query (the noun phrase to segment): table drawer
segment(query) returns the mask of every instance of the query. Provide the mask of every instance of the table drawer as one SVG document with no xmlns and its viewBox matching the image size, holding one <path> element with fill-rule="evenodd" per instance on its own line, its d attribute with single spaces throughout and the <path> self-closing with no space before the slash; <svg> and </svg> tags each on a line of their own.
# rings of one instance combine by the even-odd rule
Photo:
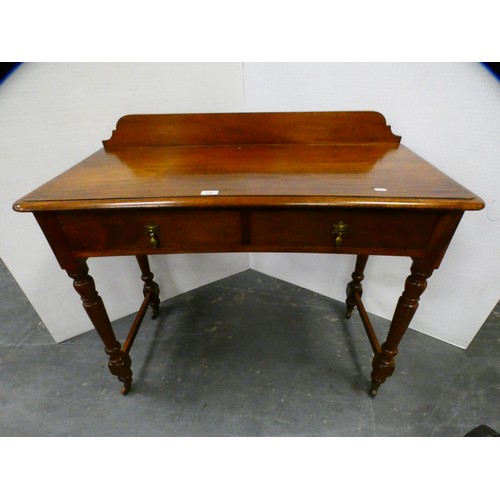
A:
<svg viewBox="0 0 500 500">
<path fill-rule="evenodd" d="M 426 248 L 441 214 L 436 211 L 422 212 L 416 213 L 409 210 L 392 210 L 384 209 L 358 210 L 318 209 L 314 210 L 304 209 L 265 209 L 252 212 L 250 222 L 252 247 L 281 247 L 283 251 L 287 250 L 291 251 L 298 250 L 323 252 L 334 251 L 342 253 L 359 252 L 365 249 L 372 253 L 398 253 L 403 250 L 407 253 Z M 347 226 L 337 247 L 336 240 L 339 235 L 334 228 L 341 222 Z"/>
<path fill-rule="evenodd" d="M 416 255 L 426 249 L 442 212 L 434 211 L 416 213 L 410 210 L 308 209 L 268 209 L 195 209 L 129 210 L 120 212 L 100 211 L 58 214 L 58 220 L 72 251 L 82 256 L 152 253 L 173 253 L 242 251 L 320 252 Z M 335 228 L 342 222 L 346 226 L 339 242 Z"/>
<path fill-rule="evenodd" d="M 191 252 L 211 251 L 241 245 L 241 229 L 240 215 L 237 210 L 199 210 L 179 209 L 153 210 L 131 210 L 121 213 L 113 213 L 102 211 L 73 214 L 69 213 L 59 214 L 58 219 L 72 250 L 77 253 L 91 255 L 149 253 L 174 252 L 178 251 Z"/>
</svg>

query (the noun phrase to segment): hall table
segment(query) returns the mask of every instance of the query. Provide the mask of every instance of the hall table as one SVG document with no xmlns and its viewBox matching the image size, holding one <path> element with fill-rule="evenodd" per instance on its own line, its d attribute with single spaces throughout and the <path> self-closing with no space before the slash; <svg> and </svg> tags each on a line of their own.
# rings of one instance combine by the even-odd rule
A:
<svg viewBox="0 0 500 500">
<path fill-rule="evenodd" d="M 158 287 L 149 266 L 148 255 L 201 252 L 302 252 L 358 255 L 351 281 L 347 286 L 347 319 L 357 307 L 374 353 L 370 393 L 374 398 L 380 385 L 393 373 L 398 344 L 408 327 L 431 274 L 438 268 L 464 212 L 484 208 L 482 200 L 401 144 L 379 112 L 302 112 L 133 115 L 123 116 L 102 149 L 13 204 L 15 211 L 33 213 L 60 265 L 72 279 L 86 311 L 103 342 L 110 371 L 123 383 L 122 394 L 128 394 L 132 381 L 130 350 L 148 307 L 156 318 L 160 303 Z M 144 299 L 123 346 L 116 338 L 103 302 L 88 271 L 87 259 L 95 256 L 135 255 L 141 270 Z M 407 256 L 413 261 L 385 341 L 380 345 L 362 301 L 363 272 L 369 255 Z"/>
</svg>

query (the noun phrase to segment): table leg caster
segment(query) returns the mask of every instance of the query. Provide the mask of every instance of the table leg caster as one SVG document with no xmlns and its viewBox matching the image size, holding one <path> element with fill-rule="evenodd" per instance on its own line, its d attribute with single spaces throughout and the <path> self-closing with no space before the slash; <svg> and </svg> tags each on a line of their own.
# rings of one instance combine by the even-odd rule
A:
<svg viewBox="0 0 500 500">
<path fill-rule="evenodd" d="M 121 390 L 122 395 L 127 395 L 129 392 L 131 388 L 131 384 L 124 384 L 124 385 Z"/>
<path fill-rule="evenodd" d="M 150 317 L 153 319 L 156 319 L 158 317 L 159 313 L 159 308 L 157 307 L 152 306 L 152 309 Z"/>
<path fill-rule="evenodd" d="M 123 395 L 127 395 L 130 391 L 132 383 L 132 382 L 131 378 L 130 380 L 122 380 L 123 384 L 123 386 L 121 389 L 122 396 Z"/>
</svg>

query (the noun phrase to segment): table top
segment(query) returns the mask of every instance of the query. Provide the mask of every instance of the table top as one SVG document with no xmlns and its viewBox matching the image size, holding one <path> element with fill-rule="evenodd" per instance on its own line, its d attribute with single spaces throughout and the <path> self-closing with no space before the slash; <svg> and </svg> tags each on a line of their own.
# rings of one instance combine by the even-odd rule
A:
<svg viewBox="0 0 500 500">
<path fill-rule="evenodd" d="M 111 140 L 103 141 L 105 147 L 15 203 L 14 210 L 29 211 L 167 207 L 288 206 L 374 207 L 475 210 L 483 208 L 485 202 L 400 143 L 399 137 L 392 134 L 382 115 L 374 112 L 326 113 L 253 113 L 185 115 L 134 115 L 120 119 Z"/>
</svg>

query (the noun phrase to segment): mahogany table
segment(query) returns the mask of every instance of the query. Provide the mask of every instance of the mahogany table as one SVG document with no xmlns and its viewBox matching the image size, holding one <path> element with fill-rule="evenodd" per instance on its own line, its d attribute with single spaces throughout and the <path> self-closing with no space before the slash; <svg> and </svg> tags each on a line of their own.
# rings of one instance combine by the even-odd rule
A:
<svg viewBox="0 0 500 500">
<path fill-rule="evenodd" d="M 136 115 L 121 117 L 110 139 L 103 141 L 104 148 L 13 204 L 18 212 L 33 212 L 60 265 L 72 279 L 86 311 L 105 346 L 111 372 L 123 383 L 122 394 L 129 393 L 132 381 L 130 350 L 148 307 L 156 318 L 159 306 L 159 289 L 149 268 L 148 255 L 201 252 L 302 252 L 358 255 L 351 282 L 347 286 L 347 319 L 357 307 L 374 353 L 370 393 L 374 398 L 379 387 L 394 371 L 398 345 L 417 308 L 420 297 L 432 272 L 439 266 L 465 210 L 479 210 L 485 206 L 482 200 L 399 143 L 401 138 L 392 133 L 383 116 L 376 112 L 304 112 L 296 113 L 243 113 L 221 114 Z M 123 346 L 116 338 L 103 303 L 88 272 L 87 258 L 114 255 L 135 255 L 142 273 L 144 300 Z M 369 255 L 409 256 L 412 260 L 411 272 L 404 285 L 385 342 L 380 345 L 361 300 L 363 272 Z"/>
</svg>

